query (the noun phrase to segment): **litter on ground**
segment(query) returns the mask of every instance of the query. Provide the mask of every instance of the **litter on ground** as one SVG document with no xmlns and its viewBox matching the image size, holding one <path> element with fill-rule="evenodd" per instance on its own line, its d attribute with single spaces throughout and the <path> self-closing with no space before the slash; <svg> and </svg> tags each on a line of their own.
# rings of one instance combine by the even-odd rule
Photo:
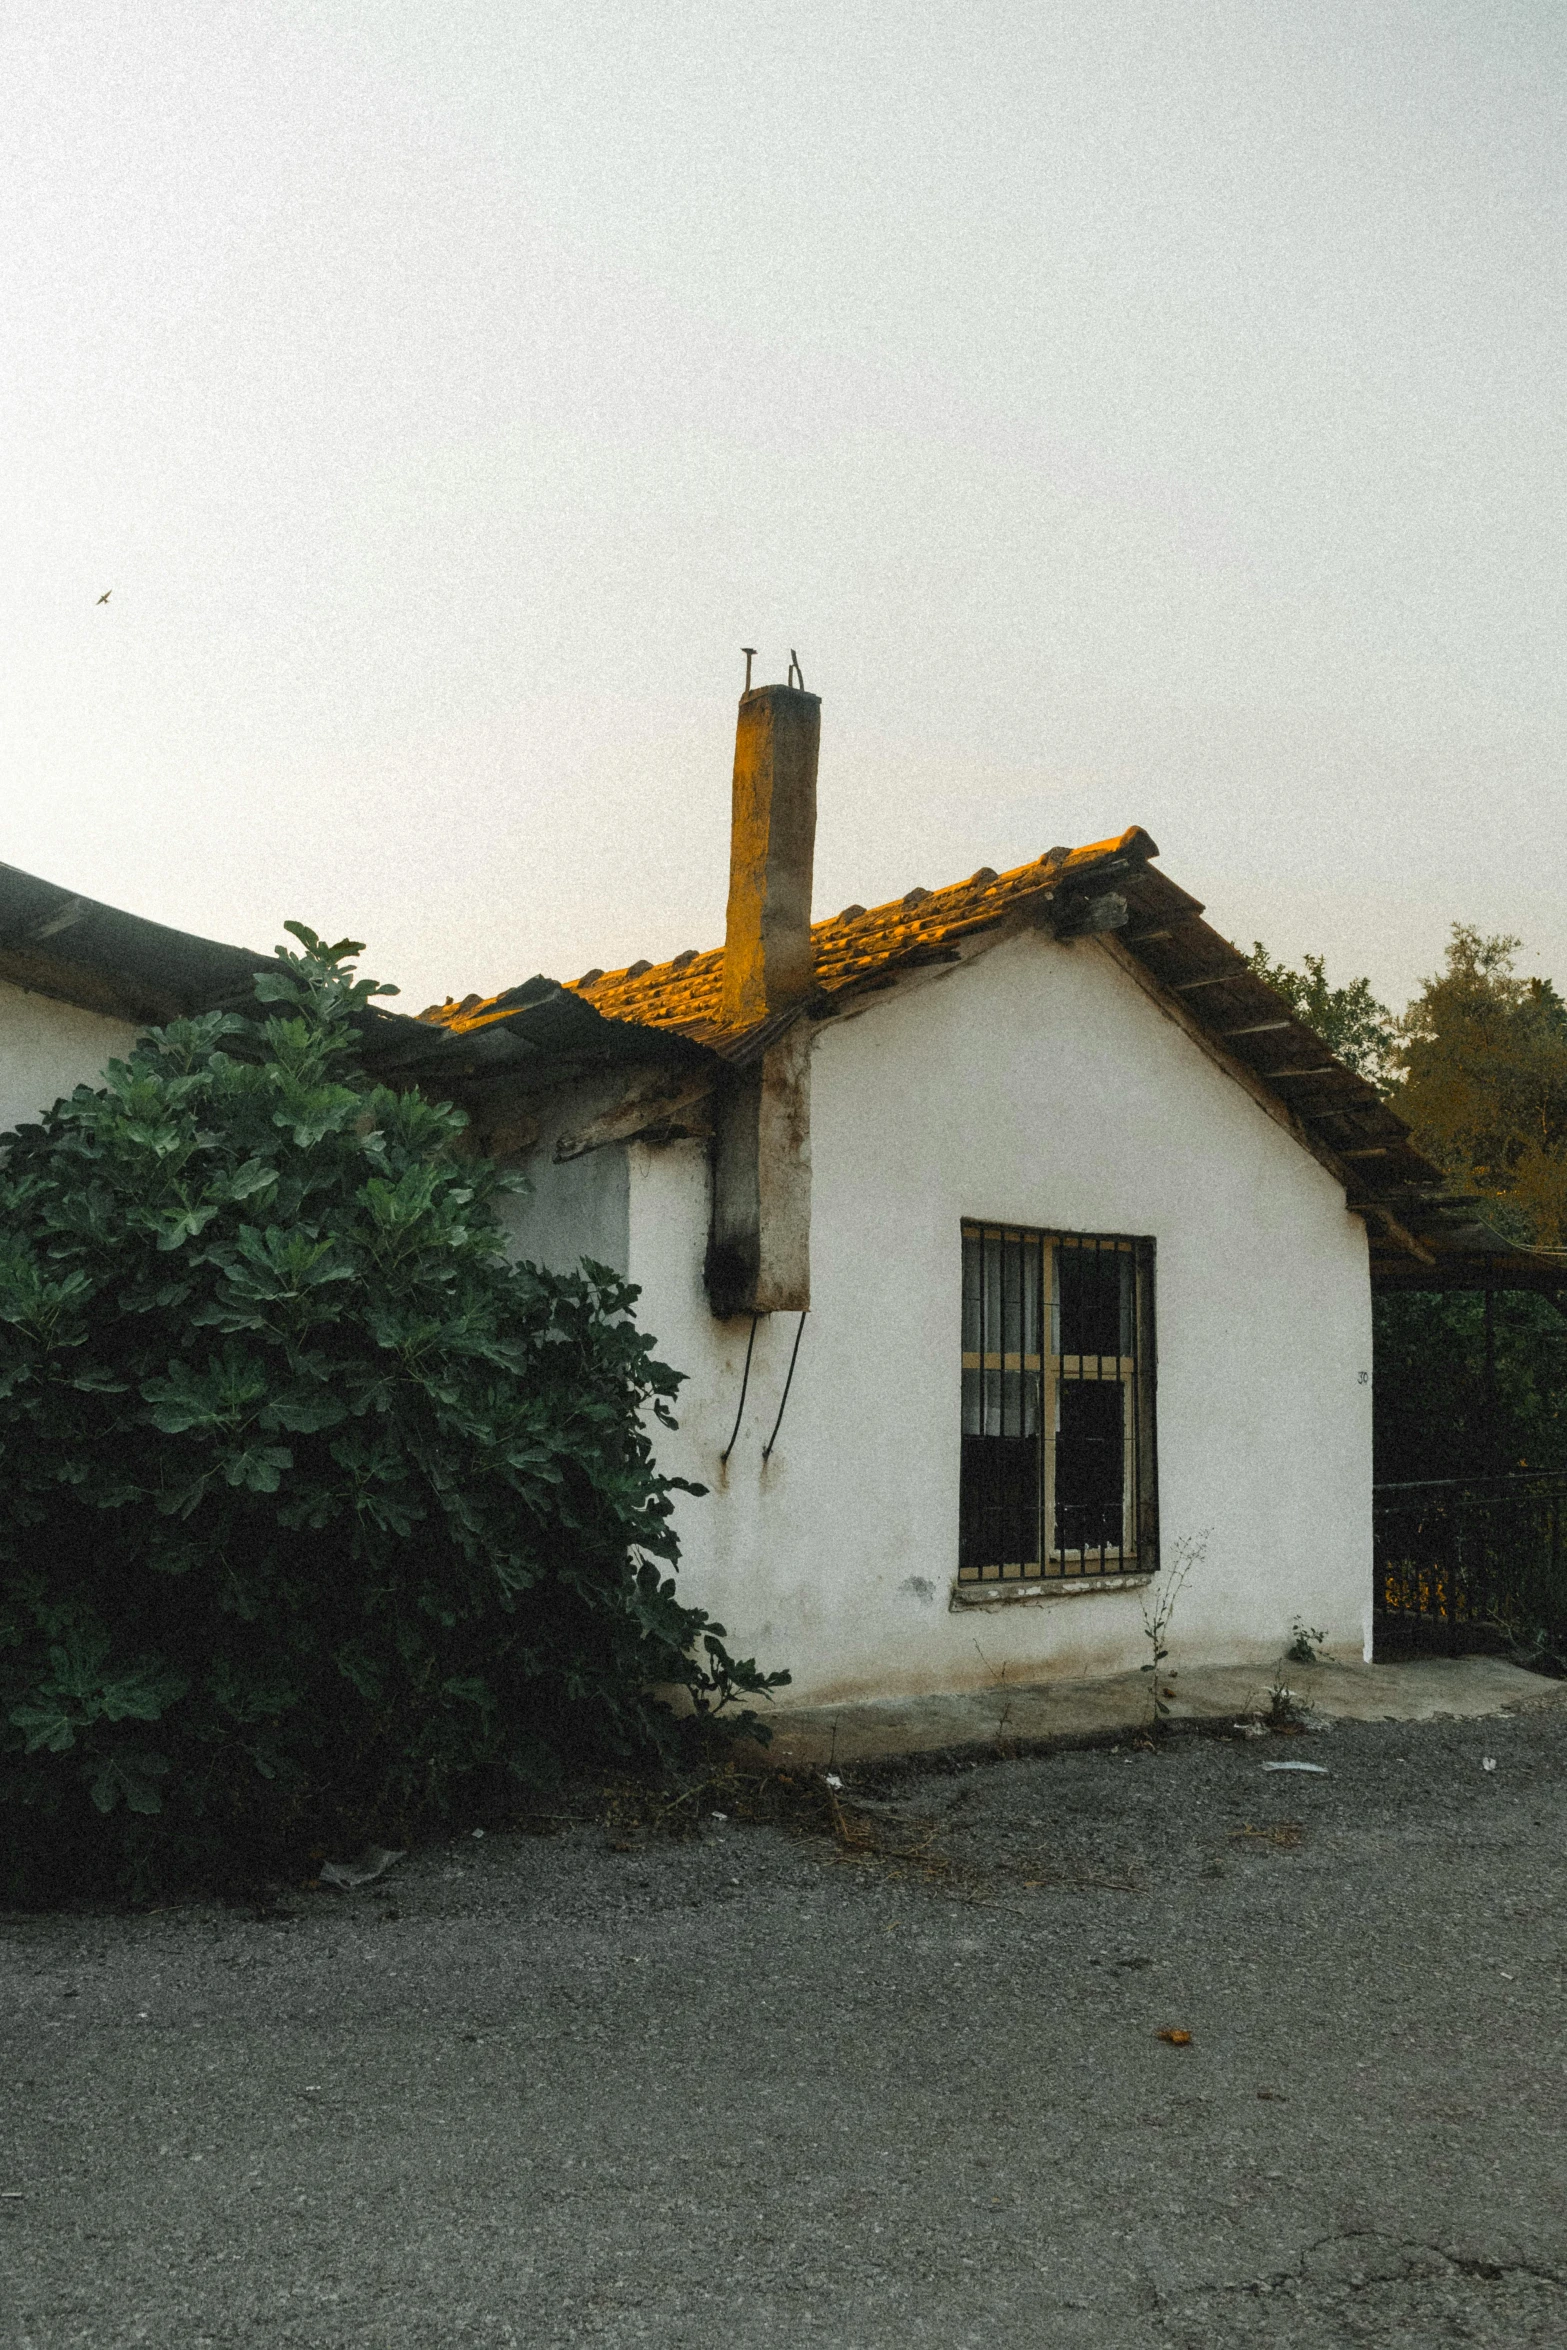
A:
<svg viewBox="0 0 1567 2350">
<path fill-rule="evenodd" d="M 319 1870 L 320 1883 L 342 1890 L 348 1890 L 379 1878 L 395 1863 L 406 1857 L 406 1851 L 368 1845 L 355 1859 L 343 1862 L 327 1860 Z"/>
</svg>

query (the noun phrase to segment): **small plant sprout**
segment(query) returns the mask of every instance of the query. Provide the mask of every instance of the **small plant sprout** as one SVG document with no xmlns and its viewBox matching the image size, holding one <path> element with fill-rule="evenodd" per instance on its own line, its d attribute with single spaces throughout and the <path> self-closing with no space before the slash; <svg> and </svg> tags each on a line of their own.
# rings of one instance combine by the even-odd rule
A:
<svg viewBox="0 0 1567 2350">
<path fill-rule="evenodd" d="M 1158 1590 L 1145 1596 L 1142 1603 L 1143 1630 L 1151 1651 L 1151 1659 L 1140 1668 L 1151 1677 L 1149 1732 L 1154 1738 L 1161 1736 L 1171 1707 L 1163 1676 L 1170 1652 L 1169 1631 L 1175 1608 L 1190 1572 L 1206 1554 L 1208 1533 L 1206 1529 L 1193 1536 L 1181 1536 L 1172 1547 L 1168 1569 L 1161 1578 Z"/>
<path fill-rule="evenodd" d="M 1285 1683 L 1281 1674 L 1276 1676 L 1268 1691 L 1266 1726 L 1276 1732 L 1299 1727 L 1299 1707 L 1296 1695 Z"/>
<path fill-rule="evenodd" d="M 1322 1629 L 1307 1626 L 1302 1618 L 1297 1615 L 1292 1624 L 1292 1642 L 1286 1652 L 1286 1660 L 1293 1663 L 1310 1664 L 1323 1661 L 1321 1652 L 1326 1636 Z"/>
</svg>

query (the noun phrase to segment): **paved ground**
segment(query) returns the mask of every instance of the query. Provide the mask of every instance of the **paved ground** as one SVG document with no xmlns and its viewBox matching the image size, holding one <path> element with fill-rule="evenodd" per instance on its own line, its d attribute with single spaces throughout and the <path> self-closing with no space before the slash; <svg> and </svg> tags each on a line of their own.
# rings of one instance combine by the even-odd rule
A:
<svg viewBox="0 0 1567 2350">
<path fill-rule="evenodd" d="M 1148 1717 L 1150 1682 L 1137 1671 L 1085 1680 L 1049 1679 L 1036 1684 L 1003 1683 L 956 1694 L 776 1708 L 771 1753 L 773 1761 L 825 1764 L 980 1745 L 1135 1734 Z M 1238 1717 L 1267 1715 L 1273 1689 L 1287 1686 L 1301 1710 L 1332 1719 L 1426 1721 L 1442 1716 L 1481 1718 L 1521 1704 L 1567 1703 L 1567 1683 L 1521 1669 L 1501 1657 L 1477 1654 L 1457 1658 L 1431 1657 L 1374 1665 L 1329 1661 L 1167 1670 L 1161 1679 L 1171 1720 L 1228 1723 Z"/>
<path fill-rule="evenodd" d="M 136 1918 L 6 1918 L 0 1952 L 0 2341 L 7 2349 L 508 2344 L 865 2350 L 1383 2345 L 1559 2345 L 1567 2336 L 1567 2217 L 1562 2136 L 1567 1715 L 1554 1709 L 1478 1723 L 1355 1724 L 1301 1739 L 1184 1739 L 1160 1753 L 1083 1751 L 857 1784 L 884 1809 L 845 1814 L 875 1853 L 714 1820 L 700 1842 L 614 1851 L 603 1829 L 453 1842 L 355 1895 L 301 1894 L 288 1920 L 197 1908 Z M 1328 1775 L 1265 1772 L 1265 1761 L 1310 1759 Z"/>
</svg>

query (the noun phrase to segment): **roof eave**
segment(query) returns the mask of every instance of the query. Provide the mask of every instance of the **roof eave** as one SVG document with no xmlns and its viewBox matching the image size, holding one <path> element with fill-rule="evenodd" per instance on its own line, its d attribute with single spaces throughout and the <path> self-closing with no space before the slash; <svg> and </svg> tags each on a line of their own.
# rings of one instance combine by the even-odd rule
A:
<svg viewBox="0 0 1567 2350">
<path fill-rule="evenodd" d="M 0 978 L 26 991 L 143 1027 L 248 998 L 256 971 L 276 967 L 275 957 L 180 931 L 86 897 L 14 867 L 0 863 Z"/>
</svg>

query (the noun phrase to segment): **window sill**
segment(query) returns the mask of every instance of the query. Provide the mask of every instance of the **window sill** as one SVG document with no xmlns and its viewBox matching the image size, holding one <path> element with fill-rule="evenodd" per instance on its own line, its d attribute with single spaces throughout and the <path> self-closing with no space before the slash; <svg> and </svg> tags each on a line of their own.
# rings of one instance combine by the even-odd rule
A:
<svg viewBox="0 0 1567 2350">
<path fill-rule="evenodd" d="M 1028 1581 L 957 1583 L 951 1589 L 949 1609 L 1084 1597 L 1094 1594 L 1145 1588 L 1155 1580 L 1153 1571 L 1136 1571 L 1118 1574 L 1046 1578 Z"/>
</svg>

